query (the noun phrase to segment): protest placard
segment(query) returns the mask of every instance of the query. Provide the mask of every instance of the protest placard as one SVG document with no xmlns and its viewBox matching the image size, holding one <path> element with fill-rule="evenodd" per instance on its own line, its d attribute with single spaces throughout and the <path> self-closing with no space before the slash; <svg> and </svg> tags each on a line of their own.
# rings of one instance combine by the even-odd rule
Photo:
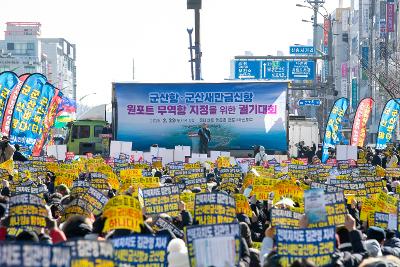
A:
<svg viewBox="0 0 400 267">
<path fill-rule="evenodd" d="M 142 196 L 146 210 L 146 214 L 150 215 L 154 215 L 162 213 L 166 213 L 173 217 L 178 216 L 179 212 L 178 204 L 180 200 L 180 191 L 177 185 L 167 186 L 155 188 L 145 189 L 142 190 Z"/>
<path fill-rule="evenodd" d="M 133 196 L 137 196 L 138 192 L 138 188 L 144 189 L 147 188 L 156 188 L 160 186 L 160 179 L 157 177 L 135 177 L 131 178 L 126 178 L 126 179 L 122 181 L 120 189 L 121 191 L 125 191 L 130 187 L 132 187 L 132 194 Z"/>
<path fill-rule="evenodd" d="M 183 239 L 184 237 L 184 233 L 171 222 L 162 218 L 163 217 L 158 216 L 154 223 L 153 228 L 158 231 L 160 230 L 167 229 L 171 231 L 177 238 L 179 238 Z"/>
<path fill-rule="evenodd" d="M 327 215 L 325 207 L 325 195 L 323 190 L 321 189 L 309 189 L 311 190 L 306 190 L 304 193 L 304 206 L 306 215 L 308 219 L 309 224 L 314 224 L 327 221 Z"/>
<path fill-rule="evenodd" d="M 277 248 L 277 252 L 281 259 L 280 262 L 284 267 L 290 266 L 295 260 L 307 259 L 312 261 L 317 266 L 324 266 L 330 264 L 332 259 L 331 256 L 334 253 L 336 240 L 335 235 L 335 226 L 331 227 L 318 228 L 306 229 L 293 229 L 277 228 L 276 232 Z"/>
<path fill-rule="evenodd" d="M 295 203 L 297 203 L 301 206 L 303 206 L 303 202 L 304 192 L 303 188 L 287 180 L 282 180 L 284 181 L 278 181 L 275 185 L 273 189 L 274 197 L 274 203 L 275 203 L 284 198 L 288 198 L 292 199 Z"/>
<path fill-rule="evenodd" d="M 236 188 L 238 188 L 239 185 L 242 177 L 242 173 L 240 167 L 231 167 L 229 168 L 221 168 L 220 171 L 221 182 L 220 186 L 221 190 L 223 190 L 229 192 L 234 192 Z"/>
<path fill-rule="evenodd" d="M 180 200 L 184 202 L 186 206 L 186 210 L 189 211 L 194 217 L 194 209 L 195 195 L 197 194 L 190 192 L 182 192 L 180 195 Z"/>
<path fill-rule="evenodd" d="M 240 246 L 240 228 L 238 224 L 219 224 L 217 225 L 211 225 L 193 226 L 185 228 L 186 243 L 187 243 L 189 258 L 191 267 L 204 266 L 238 266 L 240 257 L 239 258 Z"/>
<path fill-rule="evenodd" d="M 217 164 L 218 168 L 226 168 L 231 166 L 230 161 L 230 157 L 226 156 L 221 156 L 217 158 Z"/>
<path fill-rule="evenodd" d="M 70 217 L 76 215 L 81 215 L 85 217 L 90 217 L 91 215 L 91 211 L 92 207 L 88 202 L 88 201 L 80 197 L 74 199 L 67 204 L 63 209 L 63 216 L 64 220 L 66 220 Z"/>
<path fill-rule="evenodd" d="M 374 215 L 374 224 L 371 226 L 373 226 L 379 227 L 383 229 L 388 229 L 389 221 L 389 213 L 379 212 L 375 212 Z"/>
<path fill-rule="evenodd" d="M 252 216 L 252 211 L 250 207 L 248 199 L 242 194 L 234 194 L 234 197 L 236 205 L 236 213 L 239 214 L 246 214 L 250 219 Z"/>
<path fill-rule="evenodd" d="M 315 227 L 336 226 L 340 226 L 344 225 L 345 219 L 345 217 L 347 213 L 347 209 L 346 205 L 343 191 L 339 191 L 341 192 L 325 193 L 325 205 L 327 217 L 327 221 L 325 222 L 321 222 L 314 224 L 309 224 L 309 228 Z"/>
<path fill-rule="evenodd" d="M 195 168 L 197 169 L 192 169 L 176 170 L 174 173 L 174 178 L 176 183 L 182 182 L 181 181 L 181 179 L 186 178 L 192 179 L 195 178 L 204 178 L 205 176 L 204 169 L 200 168 Z"/>
<path fill-rule="evenodd" d="M 44 266 L 53 267 L 67 267 L 71 266 L 70 257 L 71 259 L 71 252 L 69 247 L 57 245 L 37 244 L 33 243 L 9 242 L 0 242 L 0 266 L 5 267 L 40 267 Z"/>
<path fill-rule="evenodd" d="M 274 188 L 274 186 L 280 181 L 276 179 L 265 178 L 259 177 L 255 177 L 253 183 L 253 187 L 252 194 L 256 195 L 257 200 L 268 200 L 269 198 L 270 192 L 272 192 Z"/>
<path fill-rule="evenodd" d="M 82 239 L 82 240 L 67 241 L 64 245 L 71 248 L 71 267 L 86 266 L 101 266 L 114 267 L 114 258 L 113 245 L 111 242 L 92 240 L 86 240 Z"/>
<path fill-rule="evenodd" d="M 194 220 L 198 222 L 198 224 L 207 224 L 230 223 L 236 218 L 236 208 L 235 199 L 231 196 L 225 193 L 202 193 L 200 194 L 196 194 L 195 200 L 194 215 Z"/>
<path fill-rule="evenodd" d="M 45 206 L 44 200 L 38 196 L 33 194 L 18 194 L 10 198 L 9 209 L 9 213 L 10 219 L 9 226 L 19 228 L 44 227 L 46 226 L 46 222 L 45 218 L 48 216 L 48 212 Z"/>
<path fill-rule="evenodd" d="M 119 175 L 120 175 L 121 180 L 123 181 L 128 178 L 135 178 L 142 177 L 142 170 L 140 169 L 123 169 L 125 170 L 121 170 Z"/>
<path fill-rule="evenodd" d="M 288 167 L 288 174 L 290 178 L 295 179 L 300 179 L 304 177 L 307 174 L 308 166 L 306 165 L 293 164 L 289 164 Z"/>
<path fill-rule="evenodd" d="M 353 194 L 357 196 L 366 196 L 367 194 L 367 190 L 364 182 L 345 182 L 341 183 L 335 184 L 336 187 L 341 188 L 344 192 L 344 194 Z M 333 181 L 333 179 L 330 180 Z"/>
<path fill-rule="evenodd" d="M 366 198 L 366 197 L 362 199 L 362 205 L 360 215 L 360 220 L 365 221 L 367 221 L 369 216 L 369 214 L 374 213 L 376 204 L 376 200 L 371 198 Z"/>
<path fill-rule="evenodd" d="M 185 186 L 185 189 L 191 190 L 194 188 L 200 188 L 203 192 L 206 190 L 207 186 L 207 179 L 205 178 L 184 178 L 180 180 L 182 181 Z"/>
<path fill-rule="evenodd" d="M 140 205 L 139 201 L 135 198 L 127 195 L 120 195 L 110 199 L 104 207 L 103 215 L 106 219 L 104 227 L 105 232 L 116 229 L 126 229 L 131 230 L 136 232 L 140 232 L 140 227 L 143 223 L 142 211 Z"/>
<path fill-rule="evenodd" d="M 289 228 L 298 228 L 299 226 L 299 221 L 302 215 L 301 213 L 294 212 L 290 210 L 280 209 L 274 208 L 272 209 L 271 210 L 271 225 L 276 227 Z"/>
<path fill-rule="evenodd" d="M 343 189 L 338 187 L 334 185 L 331 185 L 323 183 L 316 182 L 312 182 L 310 186 L 312 188 L 320 188 L 324 190 L 324 192 L 334 192 L 343 191 Z"/>
<path fill-rule="evenodd" d="M 195 163 L 184 163 L 184 168 L 185 170 L 196 169 L 201 169 L 202 167 L 201 163 L 199 162 Z"/>
<path fill-rule="evenodd" d="M 15 188 L 15 194 L 32 194 L 41 195 L 44 193 L 48 192 L 46 185 L 42 184 L 37 185 L 35 184 L 30 180 L 32 183 L 28 185 L 21 184 Z"/>
<path fill-rule="evenodd" d="M 161 267 L 167 267 L 167 246 L 169 241 L 167 236 L 135 235 L 126 236 L 126 237 L 115 238 L 111 240 L 114 248 L 114 261 L 117 266 L 125 266 L 140 267 L 144 266 Z"/>
<path fill-rule="evenodd" d="M 181 162 L 172 162 L 168 164 L 167 165 L 166 167 L 168 171 L 168 173 L 170 176 L 174 176 L 175 171 L 179 170 L 183 170 L 185 169 L 184 164 L 184 163 L 180 161 Z"/>
<path fill-rule="evenodd" d="M 330 165 L 320 165 L 317 171 L 318 175 L 318 181 L 319 181 L 323 182 L 327 180 L 327 179 L 330 175 L 330 171 L 332 170 L 332 166 Z"/>
<path fill-rule="evenodd" d="M 396 178 L 400 177 L 400 168 L 386 168 L 385 171 L 385 176 L 388 177 L 392 177 L 392 178 L 396 177 Z"/>
<path fill-rule="evenodd" d="M 93 187 L 89 187 L 86 193 L 82 195 L 82 198 L 86 200 L 90 205 L 91 207 L 90 211 L 95 215 L 99 215 L 102 211 L 104 206 L 105 206 L 108 201 L 108 197 L 102 193 L 102 192 L 97 189 Z"/>
</svg>

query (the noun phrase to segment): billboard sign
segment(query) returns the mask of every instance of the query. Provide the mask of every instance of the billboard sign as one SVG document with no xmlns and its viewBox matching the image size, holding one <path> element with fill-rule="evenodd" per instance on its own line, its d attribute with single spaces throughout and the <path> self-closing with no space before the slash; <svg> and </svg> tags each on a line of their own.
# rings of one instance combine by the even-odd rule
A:
<svg viewBox="0 0 400 267">
<path fill-rule="evenodd" d="M 288 71 L 287 63 L 286 61 L 278 60 L 269 60 L 265 61 L 262 61 L 262 79 L 275 80 L 287 80 L 287 69 Z"/>
<path fill-rule="evenodd" d="M 319 99 L 302 99 L 298 101 L 298 105 L 301 106 L 320 106 L 321 104 L 321 100 Z"/>
<path fill-rule="evenodd" d="M 115 135 L 118 141 L 132 141 L 134 150 L 148 150 L 152 144 L 157 144 L 161 147 L 174 148 L 175 145 L 191 145 L 202 124 L 207 123 L 211 133 L 209 148 L 214 150 L 251 149 L 254 144 L 262 145 L 268 149 L 278 151 L 287 151 L 287 129 L 286 112 L 287 82 L 231 82 L 223 83 L 113 83 L 113 103 Z"/>
<path fill-rule="evenodd" d="M 235 79 L 260 79 L 261 73 L 261 65 L 260 61 L 254 60 L 235 60 Z"/>
<path fill-rule="evenodd" d="M 306 55 L 315 54 L 315 48 L 312 46 L 290 46 L 290 54 L 302 55 Z"/>
<path fill-rule="evenodd" d="M 315 62 L 313 61 L 297 60 L 295 61 L 289 61 L 288 67 L 289 71 L 289 72 L 288 76 L 289 80 L 313 80 L 315 75 L 314 76 L 315 70 Z"/>
</svg>

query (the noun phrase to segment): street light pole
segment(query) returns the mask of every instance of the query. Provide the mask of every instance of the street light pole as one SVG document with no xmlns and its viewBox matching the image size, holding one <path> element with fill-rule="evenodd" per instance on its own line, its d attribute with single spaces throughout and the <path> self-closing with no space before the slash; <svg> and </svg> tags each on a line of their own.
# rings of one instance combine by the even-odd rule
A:
<svg viewBox="0 0 400 267">
<path fill-rule="evenodd" d="M 195 80 L 201 80 L 201 58 L 200 37 L 200 11 L 202 7 L 202 0 L 187 0 L 187 9 L 192 9 L 194 10 L 195 20 L 195 40 L 194 44 L 195 54 Z"/>
<path fill-rule="evenodd" d="M 85 95 L 78 100 L 78 102 L 80 102 L 85 98 L 91 95 L 95 95 L 97 93 L 95 92 L 91 93 Z"/>
<path fill-rule="evenodd" d="M 194 10 L 195 14 L 195 79 L 197 80 L 201 80 L 201 58 L 200 39 L 200 9 L 196 9 Z"/>
</svg>

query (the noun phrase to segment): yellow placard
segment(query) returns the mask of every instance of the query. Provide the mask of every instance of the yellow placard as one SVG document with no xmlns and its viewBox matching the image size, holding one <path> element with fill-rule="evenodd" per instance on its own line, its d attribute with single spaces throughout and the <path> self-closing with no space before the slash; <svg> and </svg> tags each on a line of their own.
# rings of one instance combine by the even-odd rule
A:
<svg viewBox="0 0 400 267">
<path fill-rule="evenodd" d="M 143 223 L 143 219 L 141 207 L 138 199 L 130 196 L 124 195 L 119 195 L 109 200 L 105 206 L 104 209 L 103 215 L 106 219 L 104 230 L 106 232 L 116 229 L 126 229 L 131 230 L 136 232 L 140 232 L 140 227 Z"/>
<path fill-rule="evenodd" d="M 247 198 L 242 194 L 235 194 L 234 196 L 236 204 L 236 213 L 238 214 L 242 214 L 240 213 L 246 214 L 251 220 L 252 215 L 252 211 Z"/>
</svg>

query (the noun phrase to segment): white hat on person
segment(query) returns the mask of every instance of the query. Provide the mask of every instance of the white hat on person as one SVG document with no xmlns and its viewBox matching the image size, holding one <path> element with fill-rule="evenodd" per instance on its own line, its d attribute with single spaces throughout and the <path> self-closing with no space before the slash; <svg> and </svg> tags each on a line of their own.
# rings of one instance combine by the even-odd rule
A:
<svg viewBox="0 0 400 267">
<path fill-rule="evenodd" d="M 167 249 L 168 253 L 168 258 L 167 256 L 168 262 L 168 266 L 171 267 L 185 267 L 190 266 L 189 262 L 188 251 L 184 241 L 181 239 L 175 238 L 169 242 Z"/>
</svg>

